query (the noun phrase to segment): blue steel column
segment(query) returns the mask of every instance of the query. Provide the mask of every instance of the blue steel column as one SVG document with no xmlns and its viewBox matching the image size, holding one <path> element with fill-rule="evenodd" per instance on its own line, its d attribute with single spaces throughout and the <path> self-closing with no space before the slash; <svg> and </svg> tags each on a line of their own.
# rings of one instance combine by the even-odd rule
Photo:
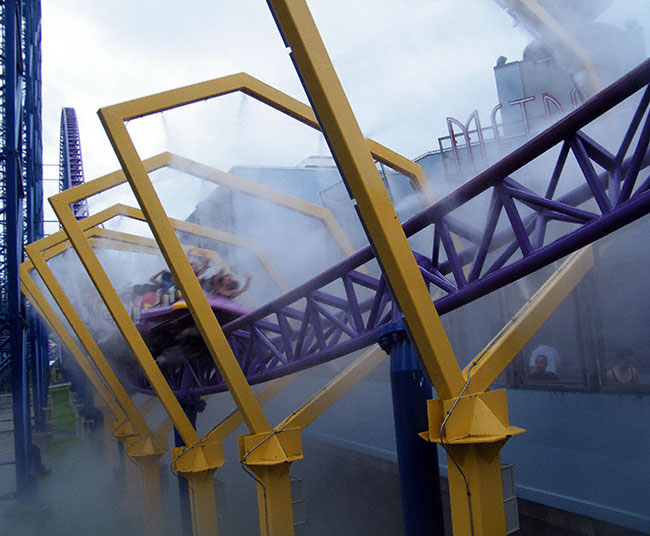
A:
<svg viewBox="0 0 650 536">
<path fill-rule="evenodd" d="M 26 243 L 31 243 L 44 237 L 43 220 L 42 158 L 41 65 L 41 12 L 40 1 L 30 1 L 26 3 L 24 16 L 25 26 L 24 34 L 26 91 L 25 92 L 25 111 L 22 119 L 25 127 L 25 172 L 27 185 L 26 194 L 27 205 L 26 210 L 27 219 L 25 233 Z M 32 376 L 32 396 L 34 411 L 34 431 L 44 432 L 46 427 L 44 409 L 47 404 L 49 377 L 49 362 L 48 333 L 38 314 L 30 314 L 29 334 Z"/>
<path fill-rule="evenodd" d="M 417 435 L 428 429 L 427 403 L 432 397 L 432 390 L 426 380 L 404 325 L 398 321 L 387 325 L 380 331 L 379 346 L 391 356 L 391 385 L 402 503 L 405 536 L 445 536 L 440 488 L 437 449 Z"/>
<path fill-rule="evenodd" d="M 11 0 L 4 2 L 3 20 L 4 30 L 3 55 L 4 83 L 3 121 L 4 133 L 4 158 L 5 208 L 5 226 L 6 298 L 7 302 L 6 323 L 10 341 L 9 345 L 11 358 L 14 437 L 17 495 L 19 499 L 29 496 L 34 489 L 33 478 L 29 470 L 30 423 L 28 386 L 24 334 L 21 316 L 23 311 L 20 294 L 19 267 L 22 258 L 23 218 L 23 200 L 24 194 L 21 169 L 22 61 L 21 41 L 22 3 Z"/>
</svg>

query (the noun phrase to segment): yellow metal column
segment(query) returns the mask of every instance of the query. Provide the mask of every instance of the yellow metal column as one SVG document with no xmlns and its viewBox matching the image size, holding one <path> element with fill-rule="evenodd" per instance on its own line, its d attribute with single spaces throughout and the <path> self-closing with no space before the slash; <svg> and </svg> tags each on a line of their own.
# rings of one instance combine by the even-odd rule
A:
<svg viewBox="0 0 650 536">
<path fill-rule="evenodd" d="M 174 470 L 187 480 L 189 488 L 192 525 L 194 536 L 203 536 L 214 535 L 218 533 L 218 524 L 214 486 L 214 471 L 223 465 L 224 461 L 223 447 L 220 439 L 208 436 L 195 445 L 189 447 L 185 446 L 172 449 L 173 463 Z"/>
<path fill-rule="evenodd" d="M 504 439 L 493 443 L 484 443 L 456 444 L 447 446 L 450 453 L 447 457 L 450 498 L 453 497 L 451 508 L 453 531 L 454 536 L 468 535 L 481 536 L 506 535 L 506 526 L 499 451 L 507 440 Z M 460 469 L 455 467 L 454 458 Z"/>
<path fill-rule="evenodd" d="M 304 0 L 267 0 L 293 60 L 325 136 L 348 188 L 356 201 L 368 237 L 373 246 L 393 294 L 401 309 L 424 366 L 439 395 L 448 399 L 460 391 L 465 383 L 452 349 L 391 202 L 310 12 Z"/>
<path fill-rule="evenodd" d="M 100 396 L 96 395 L 94 397 L 95 405 L 102 414 L 103 428 L 103 434 L 104 454 L 107 464 L 112 467 L 118 467 L 118 453 L 115 445 L 113 441 L 113 423 L 115 419 L 111 411 L 103 401 Z"/>
<path fill-rule="evenodd" d="M 141 470 L 143 506 L 145 527 L 145 534 L 160 536 L 163 532 L 163 520 L 161 478 L 159 461 L 161 457 L 167 450 L 167 437 L 150 436 L 133 442 L 126 450 L 128 455 L 137 463 Z"/>
<path fill-rule="evenodd" d="M 297 428 L 288 428 L 265 434 L 239 436 L 239 447 L 240 461 L 254 473 L 257 486 L 260 526 L 260 535 L 265 536 L 290 536 L 294 534 L 293 506 L 291 492 L 290 466 L 292 462 L 303 458 L 300 434 L 301 430 Z"/>
<path fill-rule="evenodd" d="M 505 534 L 505 519 L 499 451 L 509 437 L 525 433 L 523 429 L 509 425 L 506 394 L 505 389 L 461 396 L 450 400 L 430 400 L 428 404 L 429 431 L 419 434 L 425 439 L 442 445 L 447 452 L 450 498 L 452 513 L 453 532 L 455 536 L 492 536 Z"/>
</svg>

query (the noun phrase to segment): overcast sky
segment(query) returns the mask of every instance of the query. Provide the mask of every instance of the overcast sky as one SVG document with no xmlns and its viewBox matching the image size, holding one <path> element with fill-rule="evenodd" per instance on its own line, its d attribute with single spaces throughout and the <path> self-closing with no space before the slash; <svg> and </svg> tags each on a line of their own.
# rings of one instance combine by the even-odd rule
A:
<svg viewBox="0 0 650 536">
<path fill-rule="evenodd" d="M 264 0 L 178 1 L 160 0 L 114 0 L 110 2 L 61 0 L 43 3 L 43 103 L 44 163 L 57 164 L 61 107 L 75 107 L 79 121 L 86 181 L 118 168 L 118 164 L 95 112 L 101 107 L 153 93 L 238 72 L 246 72 L 306 102 L 306 98 Z M 356 0 L 313 0 L 308 2 L 364 134 L 411 158 L 436 147 L 438 137 L 445 134 L 447 115 L 465 120 L 474 108 L 479 110 L 485 123 L 497 99 L 492 67 L 500 54 L 517 61 L 530 38 L 523 29 L 514 27 L 512 19 L 491 0 Z M 625 18 L 636 17 L 650 36 L 650 24 L 647 0 L 616 0 L 603 19 L 622 25 Z M 242 116 L 241 110 L 220 123 L 220 135 L 237 129 L 236 118 Z M 56 178 L 56 167 L 47 167 L 45 177 Z M 304 149 L 305 154 L 317 152 L 312 140 Z M 237 154 L 231 151 L 229 163 L 236 163 Z M 226 106 L 242 106 L 235 99 Z"/>
</svg>

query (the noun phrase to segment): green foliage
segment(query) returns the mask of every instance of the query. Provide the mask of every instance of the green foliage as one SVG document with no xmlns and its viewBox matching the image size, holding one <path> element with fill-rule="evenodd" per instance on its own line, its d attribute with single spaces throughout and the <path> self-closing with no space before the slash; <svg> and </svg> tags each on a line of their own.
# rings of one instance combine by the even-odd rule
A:
<svg viewBox="0 0 650 536">
<path fill-rule="evenodd" d="M 75 417 L 70 403 L 69 392 L 69 386 L 49 390 L 52 396 L 52 431 L 54 434 L 62 432 L 70 432 L 75 431 Z"/>
</svg>

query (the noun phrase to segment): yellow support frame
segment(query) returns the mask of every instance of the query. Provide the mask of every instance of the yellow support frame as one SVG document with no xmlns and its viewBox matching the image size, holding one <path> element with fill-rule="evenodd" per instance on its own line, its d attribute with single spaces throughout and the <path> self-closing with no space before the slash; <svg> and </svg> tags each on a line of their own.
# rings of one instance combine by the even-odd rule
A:
<svg viewBox="0 0 650 536">
<path fill-rule="evenodd" d="M 190 444 L 201 448 L 193 450 L 192 463 L 177 467 L 179 471 L 187 478 L 193 491 L 193 498 L 198 504 L 192 504 L 196 530 L 207 531 L 216 526 L 216 512 L 210 506 L 210 500 L 206 501 L 206 494 L 212 493 L 209 482 L 211 475 L 218 463 L 222 463 L 219 453 L 220 445 L 209 440 L 203 439 Z M 236 177 L 229 175 L 229 184 L 258 197 L 268 198 L 272 201 L 321 219 L 333 232 L 336 240 L 341 244 L 344 251 L 351 251 L 348 245 L 342 241 L 343 234 L 329 212 L 314 205 L 311 211 L 312 206 L 290 196 L 257 189 L 250 184 L 239 184 L 235 181 Z M 255 251 L 261 263 L 280 288 L 286 290 L 287 286 L 257 245 L 252 241 L 186 222 L 171 219 L 170 223 L 178 230 L 237 245 L 247 246 Z M 55 197 L 76 196 L 82 198 L 91 196 L 125 182 L 124 175 L 118 171 L 99 179 L 73 188 Z M 147 160 L 146 165 L 149 170 L 168 165 L 173 161 L 181 162 L 187 167 L 191 162 L 195 167 L 195 174 L 197 164 L 166 153 Z M 144 220 L 141 210 L 123 205 L 116 205 L 103 212 L 105 219 L 119 215 Z M 107 231 L 95 230 L 94 235 L 103 237 L 110 240 L 122 239 L 123 235 Z M 138 241 L 141 247 L 150 247 L 151 243 L 141 237 Z M 204 175 L 210 173 L 215 174 L 216 170 L 204 167 L 199 170 Z M 87 245 L 92 252 L 92 242 L 96 242 L 97 238 L 86 237 Z M 197 469 L 197 452 L 201 461 Z M 94 221 L 95 226 L 100 219 L 96 215 Z M 278 449 L 280 443 L 272 442 Z M 54 207 L 57 200 L 50 200 Z M 107 302 L 100 290 L 100 297 Z M 227 182 L 221 179 L 220 183 Z"/>
<path fill-rule="evenodd" d="M 490 386 L 523 348 L 594 265 L 593 246 L 587 246 L 569 257 L 533 295 L 514 317 L 486 347 L 463 370 L 464 378 L 472 377 L 466 393 L 476 393 L 487 390 Z"/>
<path fill-rule="evenodd" d="M 81 319 L 77 314 L 54 275 L 49 268 L 39 248 L 43 244 L 33 243 L 25 248 L 33 267 L 39 274 L 42 280 L 75 333 L 104 381 L 121 407 L 121 412 L 113 404 L 109 404 L 110 397 L 103 399 L 116 416 L 124 414 L 126 419 L 114 421 L 113 432 L 122 441 L 128 454 L 136 460 L 142 472 L 144 517 L 146 534 L 153 536 L 162 532 L 162 494 L 158 461 L 167 449 L 167 437 L 157 435 L 150 430 L 143 416 L 135 406 Z M 22 281 L 28 295 L 34 299 L 40 311 L 47 314 L 46 318 L 56 327 L 58 335 L 62 325 L 29 274 L 29 265 L 24 263 L 21 267 Z M 83 358 L 74 345 L 68 348 L 74 351 L 73 358 Z M 96 379 L 92 373 L 93 369 L 83 366 L 81 361 L 82 369 Z M 72 342 L 64 332 L 60 332 L 68 342 Z M 94 385 L 102 393 L 106 394 L 101 388 L 101 384 Z"/>
<path fill-rule="evenodd" d="M 269 0 L 269 5 L 284 40 L 291 51 L 291 56 L 347 185 L 357 204 L 368 235 L 413 338 L 423 364 L 437 391 L 442 397 L 447 398 L 460 391 L 464 384 L 462 374 L 408 243 L 369 150 L 306 3 L 302 0 L 291 1 Z"/>
<path fill-rule="evenodd" d="M 142 163 L 129 137 L 124 124 L 127 120 L 234 91 L 231 87 L 223 87 L 224 79 L 216 81 L 219 91 L 214 91 L 215 81 L 205 83 L 103 109 L 99 113 L 120 162 L 148 221 L 165 259 L 187 300 L 191 312 L 249 428 L 254 435 L 244 438 L 244 443 L 266 435 L 271 430 L 259 407 L 255 405 L 249 389 L 216 321 L 212 321 L 207 309 L 207 303 L 186 259 L 179 256 L 182 250 L 152 186 Z M 138 335 L 129 327 L 126 312 L 120 310 L 121 305 L 99 264 L 92 256 L 92 249 L 80 231 L 68 205 L 75 201 L 64 193 L 49 200 L 64 228 L 118 326 L 140 361 Z M 417 190 L 426 192 L 426 180 L 420 167 L 405 159 L 395 163 L 395 154 L 386 150 L 383 154 L 375 154 L 378 160 L 416 180 Z M 314 113 L 305 105 L 278 93 L 273 106 L 317 129 Z M 275 535 L 289 528 L 292 513 L 281 507 L 265 507 L 265 513 L 260 514 L 267 519 L 263 525 Z M 267 441 L 265 447 L 280 452 L 287 460 L 295 455 L 293 439 L 285 434 L 278 434 Z M 269 485 L 271 489 L 285 490 L 279 493 L 285 497 L 277 503 L 285 504 L 288 474 L 281 477 L 282 483 L 271 478 Z M 460 370 L 443 369 L 436 374 L 447 382 L 450 376 L 460 378 Z M 248 87 L 244 92 L 264 102 L 268 95 L 255 93 Z M 364 139 L 365 146 L 377 153 L 378 144 Z M 454 358 L 449 345 L 443 352 Z M 429 361 L 428 369 L 437 368 L 437 363 Z M 370 162 L 374 175 L 379 178 L 376 167 Z M 295 113 L 291 106 L 301 108 L 301 113 Z M 145 369 L 150 356 L 144 355 Z M 268 504 L 277 502 L 267 496 Z M 265 86 L 265 91 L 274 92 L 272 88 Z M 417 322 L 410 314 L 411 324 Z M 434 324 L 440 320 L 434 314 Z M 401 230 L 395 216 L 395 225 Z M 234 75 L 240 78 L 245 75 Z"/>
<path fill-rule="evenodd" d="M 501 369 L 508 360 L 504 355 L 517 344 L 506 344 L 486 358 L 481 367 L 475 393 L 464 395 L 469 385 L 469 370 L 463 373 L 456 362 L 450 345 L 384 187 L 363 141 L 363 137 L 305 1 L 301 0 L 268 0 L 269 6 L 323 129 L 349 189 L 358 204 L 360 215 L 395 298 L 401 309 L 424 366 L 441 398 L 429 404 L 430 422 L 437 424 L 440 435 L 447 434 L 456 454 L 449 462 L 454 529 L 455 534 L 491 535 L 505 533 L 505 521 L 501 486 L 499 450 L 508 438 L 524 431 L 508 424 L 505 391 L 486 392 L 495 369 Z M 538 315 L 533 314 L 519 323 L 518 330 L 523 331 L 539 322 Z M 504 335 L 502 341 L 516 341 L 516 329 Z M 429 435 L 431 440 L 436 429 L 431 425 Z M 471 506 L 464 500 L 471 496 Z M 452 422 L 450 414 L 457 410 Z M 450 419 L 449 428 L 444 427 Z"/>
<path fill-rule="evenodd" d="M 355 251 L 347 237 L 334 217 L 328 209 L 293 196 L 280 192 L 235 175 L 221 171 L 206 165 L 172 153 L 162 153 L 161 155 L 167 168 L 179 171 L 191 176 L 219 185 L 225 186 L 233 190 L 267 201 L 322 221 L 331 234 L 344 255 L 351 255 Z"/>
<path fill-rule="evenodd" d="M 191 508 L 195 534 L 213 534 L 216 529 L 216 515 L 212 475 L 215 469 L 223 464 L 221 441 L 242 423 L 241 413 L 237 410 L 224 420 L 198 442 L 188 447 L 175 448 L 172 453 L 174 468 L 188 480 L 192 493 Z M 29 274 L 34 267 L 32 261 L 26 261 L 21 268 L 23 279 L 23 291 L 34 304 L 37 309 L 56 330 L 78 361 L 80 365 L 111 410 L 127 419 L 122 409 L 85 358 Z M 137 216 L 141 211 L 122 206 L 115 206 L 81 222 L 82 227 L 89 240 L 109 240 L 138 251 L 147 250 L 154 253 L 150 239 L 102 229 L 97 226 L 117 215 Z M 160 452 L 155 459 L 141 465 L 145 487 L 145 506 L 148 522 L 147 534 L 159 534 L 162 515 L 162 510 L 152 508 L 152 499 L 158 496 L 153 483 L 161 479 L 156 470 Z M 40 251 L 44 262 L 71 247 L 64 233 L 60 231 L 33 244 L 33 249 Z M 271 382 L 256 394 L 257 401 L 262 405 L 292 381 L 296 374 Z M 166 419 L 152 434 L 157 437 L 166 437 L 172 429 L 172 419 Z M 150 411 L 157 402 L 157 398 L 150 398 L 136 410 L 142 415 Z M 141 441 L 143 437 L 136 434 L 119 436 L 127 447 Z M 192 247 L 204 254 L 215 253 L 208 250 Z M 88 228 L 92 223 L 95 227 Z"/>
<path fill-rule="evenodd" d="M 305 2 L 301 0 L 269 0 L 269 4 L 294 60 L 347 185 L 357 202 L 362 219 L 396 300 L 402 311 L 424 366 L 442 400 L 430 403 L 430 421 L 445 423 L 446 444 L 453 443 L 473 489 L 473 505 L 480 521 L 470 522 L 472 511 L 463 511 L 459 497 L 464 496 L 459 477 L 450 468 L 450 484 L 456 512 L 454 523 L 456 531 L 472 530 L 476 535 L 499 533 L 504 526 L 502 513 L 490 514 L 500 493 L 498 451 L 507 438 L 523 431 L 508 424 L 504 391 L 485 392 L 496 370 L 503 370 L 509 354 L 519 343 L 515 334 L 540 323 L 540 314 L 523 317 L 517 328 L 504 333 L 498 348 L 484 353 L 476 363 L 477 381 L 466 395 L 470 370 L 461 371 L 418 269 L 372 157 L 404 173 L 392 160 L 395 155 L 377 157 L 375 143 L 363 138 Z M 170 91 L 101 109 L 99 114 L 115 151 L 164 257 L 187 299 L 192 314 L 252 434 L 240 438 L 241 460 L 254 469 L 264 484 L 257 490 L 267 496 L 259 501 L 262 534 L 289 534 L 293 532 L 292 516 L 288 509 L 288 473 L 283 467 L 301 456 L 298 428 L 288 427 L 292 418 L 272 430 L 247 386 L 218 325 L 207 312 L 205 300 L 146 172 L 125 127 L 126 121 L 239 90 L 315 128 L 319 128 L 313 111 L 307 106 L 241 74 Z M 118 325 L 123 319 L 99 266 L 90 256 L 92 252 L 67 205 L 79 199 L 59 195 L 50 202 Z M 426 192 L 425 180 L 414 189 Z M 405 168 L 414 168 L 403 162 Z"/>
<path fill-rule="evenodd" d="M 72 337 L 51 306 L 44 297 L 29 272 L 34 268 L 30 261 L 24 261 L 20 266 L 21 290 L 32 306 L 62 342 L 86 376 L 93 387 L 119 424 L 127 420 L 126 414 L 96 371 L 89 363 L 87 358 Z"/>
<path fill-rule="evenodd" d="M 219 326 L 214 317 L 186 258 L 181 255 L 182 249 L 125 126 L 126 121 L 236 91 L 241 91 L 317 129 L 315 117 L 309 107 L 245 75 L 234 76 L 186 87 L 101 109 L 99 114 L 126 176 L 143 211 L 164 257 L 186 300 L 195 322 L 252 434 L 248 439 L 264 438 L 265 450 L 272 449 L 277 457 L 291 458 L 296 456 L 292 436 L 282 434 L 266 437 L 270 427 L 254 397 Z M 92 258 L 92 248 L 85 240 L 69 207 L 76 199 L 68 191 L 50 199 L 51 205 L 120 329 L 134 350 L 139 344 L 137 331 L 131 328 L 125 311 L 120 310 L 120 304 L 98 262 Z M 269 476 L 268 489 L 264 495 L 265 505 L 260 514 L 266 520 L 261 524 L 274 534 L 287 534 L 286 530 L 293 529 L 291 508 L 286 507 L 286 496 L 289 480 L 288 472 L 281 475 Z M 389 166 L 404 172 L 413 180 L 419 181 L 417 190 L 425 191 L 426 179 L 420 167 L 403 159 Z M 397 154 L 388 151 L 377 157 L 387 164 Z M 374 173 L 379 175 L 372 163 Z M 399 169 L 402 164 L 408 169 Z"/>
</svg>

